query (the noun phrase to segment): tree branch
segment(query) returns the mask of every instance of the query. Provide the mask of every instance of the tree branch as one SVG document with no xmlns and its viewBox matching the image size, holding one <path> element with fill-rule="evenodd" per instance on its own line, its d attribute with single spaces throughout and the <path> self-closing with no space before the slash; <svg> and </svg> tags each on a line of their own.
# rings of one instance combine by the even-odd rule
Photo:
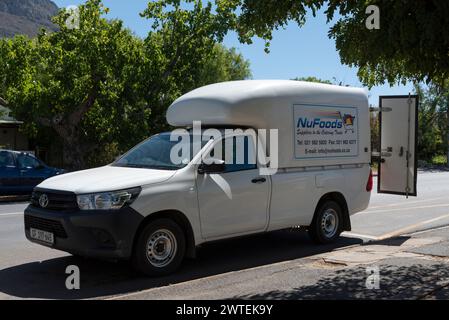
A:
<svg viewBox="0 0 449 320">
<path fill-rule="evenodd" d="M 5 107 L 8 106 L 8 103 L 4 98 L 0 97 L 0 105 L 5 106 Z"/>
<path fill-rule="evenodd" d="M 162 84 L 166 81 L 173 71 L 179 60 L 180 56 L 180 51 L 179 47 L 178 47 L 171 61 L 160 78 L 155 81 L 152 86 L 150 86 L 148 93 L 151 97 L 151 95 L 155 95 L 161 90 L 162 86 Z"/>
<path fill-rule="evenodd" d="M 86 98 L 75 110 L 75 111 L 70 114 L 68 118 L 68 121 L 70 125 L 77 125 L 81 120 L 85 113 L 87 113 L 89 110 L 94 104 L 97 98 L 98 92 L 98 85 L 100 80 L 99 77 L 94 77 L 94 84 L 92 88 L 88 94 Z"/>
<path fill-rule="evenodd" d="M 164 83 L 172 73 L 174 70 L 183 52 L 186 45 L 194 38 L 194 34 L 193 34 L 186 39 L 177 47 L 172 59 L 165 70 L 161 77 L 151 86 L 150 87 L 149 91 L 149 95 L 154 95 L 158 93 L 161 89 L 162 87 L 162 83 Z"/>
</svg>

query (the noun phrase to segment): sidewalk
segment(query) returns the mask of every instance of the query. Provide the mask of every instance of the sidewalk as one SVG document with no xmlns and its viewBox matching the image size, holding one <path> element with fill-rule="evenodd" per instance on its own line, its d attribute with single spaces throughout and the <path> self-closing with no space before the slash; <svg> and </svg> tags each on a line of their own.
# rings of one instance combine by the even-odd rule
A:
<svg viewBox="0 0 449 320">
<path fill-rule="evenodd" d="M 361 245 L 357 245 L 314 256 L 208 277 L 164 287 L 151 289 L 128 295 L 116 296 L 120 299 L 317 299 L 449 299 L 449 226 L 436 229 L 376 242 L 369 242 Z M 378 278 L 369 277 L 378 269 Z M 376 284 L 378 279 L 378 289 Z"/>
</svg>

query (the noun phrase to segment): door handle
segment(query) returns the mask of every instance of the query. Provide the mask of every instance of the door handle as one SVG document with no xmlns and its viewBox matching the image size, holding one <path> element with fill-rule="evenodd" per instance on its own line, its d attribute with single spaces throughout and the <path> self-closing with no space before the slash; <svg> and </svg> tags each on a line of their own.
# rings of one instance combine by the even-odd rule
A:
<svg viewBox="0 0 449 320">
<path fill-rule="evenodd" d="M 400 148 L 399 157 L 402 157 L 404 153 L 404 148 L 402 145 Z"/>
<path fill-rule="evenodd" d="M 264 177 L 260 178 L 255 178 L 250 181 L 253 183 L 262 183 L 266 182 L 266 178 L 262 178 Z"/>
</svg>

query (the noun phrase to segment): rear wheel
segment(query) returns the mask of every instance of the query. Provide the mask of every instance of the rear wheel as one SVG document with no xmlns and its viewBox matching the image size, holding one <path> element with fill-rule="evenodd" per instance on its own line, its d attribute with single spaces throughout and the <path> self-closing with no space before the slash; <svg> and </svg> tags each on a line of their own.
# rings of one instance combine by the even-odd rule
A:
<svg viewBox="0 0 449 320">
<path fill-rule="evenodd" d="M 311 225 L 308 230 L 309 234 L 313 241 L 317 243 L 323 244 L 335 242 L 341 234 L 342 230 L 342 210 L 340 206 L 336 201 L 328 200 L 322 203 L 315 214 L 314 218 Z"/>
<path fill-rule="evenodd" d="M 181 227 L 171 219 L 159 219 L 150 223 L 142 229 L 137 240 L 133 255 L 133 264 L 136 270 L 146 275 L 153 276 L 165 275 L 173 272 L 179 267 L 183 260 L 185 253 L 185 236 Z"/>
</svg>

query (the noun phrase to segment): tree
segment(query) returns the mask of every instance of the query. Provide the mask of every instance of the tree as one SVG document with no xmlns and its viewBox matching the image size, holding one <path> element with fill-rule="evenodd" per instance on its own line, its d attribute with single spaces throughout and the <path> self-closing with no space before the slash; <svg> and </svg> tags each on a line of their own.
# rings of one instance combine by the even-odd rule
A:
<svg viewBox="0 0 449 320">
<path fill-rule="evenodd" d="M 127 115 L 126 108 L 139 105 L 138 83 L 142 80 L 138 68 L 144 61 L 142 41 L 134 37 L 131 32 L 123 28 L 121 20 L 107 21 L 100 16 L 106 12 L 99 0 L 92 0 L 80 7 L 80 28 L 69 29 L 66 25 L 68 12 L 63 11 L 53 20 L 60 27 L 60 32 L 48 33 L 43 30 L 34 41 L 21 37 L 3 41 L 3 46 L 10 47 L 5 74 L 9 76 L 6 80 L 6 96 L 15 116 L 25 122 L 25 128 L 29 132 L 36 132 L 39 126 L 50 127 L 62 139 L 64 162 L 70 168 L 77 169 L 85 167 L 87 155 L 96 148 L 96 143 L 88 138 L 93 134 L 97 135 L 97 143 L 101 141 L 107 133 L 118 128 L 110 124 L 119 124 L 120 118 Z"/>
<path fill-rule="evenodd" d="M 301 26 L 306 22 L 306 14 L 310 11 L 315 15 L 318 10 L 325 9 L 328 23 L 333 24 L 329 30 L 329 37 L 335 39 L 337 49 L 344 64 L 359 67 L 358 76 L 365 85 L 371 86 L 386 82 L 393 84 L 409 80 L 441 83 L 449 78 L 449 61 L 448 57 L 449 45 L 449 18 L 449 2 L 436 0 L 402 0 L 398 1 L 384 0 L 367 1 L 363 0 L 346 1 L 332 0 L 216 0 L 217 6 L 222 10 L 229 10 L 229 25 L 238 32 L 242 42 L 251 43 L 254 36 L 266 39 L 266 49 L 268 50 L 273 30 L 285 27 L 290 20 Z M 376 5 L 380 10 L 380 29 L 367 30 L 365 23 L 368 16 L 365 12 L 368 5 Z"/>
<path fill-rule="evenodd" d="M 442 155 L 446 155 L 449 160 L 449 149 L 447 141 L 449 141 L 449 132 L 448 128 L 449 118 L 449 86 L 442 86 L 431 83 L 426 87 L 419 85 L 415 85 L 415 92 L 418 94 L 420 102 L 419 106 L 418 141 L 418 158 L 427 161 L 432 161 L 433 156 Z"/>
<path fill-rule="evenodd" d="M 68 28 L 66 23 L 69 13 L 63 10 L 54 20 L 59 27 L 59 31 L 52 33 L 41 32 L 35 40 L 21 36 L 0 41 L 0 95 L 12 110 L 15 117 L 24 121 L 24 128 L 29 134 L 36 135 L 49 130 L 62 142 L 65 167 L 79 169 L 92 165 L 105 164 L 117 155 L 152 133 L 168 128 L 165 119 L 165 111 L 172 101 L 181 94 L 203 84 L 250 76 L 248 62 L 238 53 L 215 44 L 223 39 L 225 28 L 218 15 L 212 13 L 210 4 L 205 6 L 197 0 L 191 10 L 181 9 L 178 1 L 165 1 L 150 2 L 147 9 L 142 15 L 153 22 L 153 28 L 146 39 L 142 40 L 123 27 L 120 20 L 107 20 L 103 17 L 108 11 L 99 0 L 89 0 L 79 8 L 80 18 L 79 28 Z M 164 9 L 165 4 L 173 4 L 172 10 Z"/>
</svg>

